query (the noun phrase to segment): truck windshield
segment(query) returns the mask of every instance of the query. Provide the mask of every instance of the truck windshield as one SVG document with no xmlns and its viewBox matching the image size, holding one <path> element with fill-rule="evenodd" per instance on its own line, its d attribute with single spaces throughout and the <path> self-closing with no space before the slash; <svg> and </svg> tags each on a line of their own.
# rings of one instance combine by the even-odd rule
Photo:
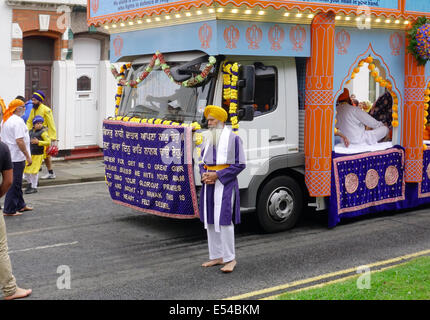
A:
<svg viewBox="0 0 430 320">
<path fill-rule="evenodd" d="M 123 96 L 119 111 L 119 115 L 126 116 L 135 116 L 148 119 L 152 118 L 182 122 L 201 121 L 204 109 L 207 104 L 210 89 L 214 82 L 214 78 L 211 73 L 203 84 L 198 87 L 193 88 L 180 86 L 169 79 L 162 69 L 154 70 L 136 88 L 124 87 Z M 135 80 L 145 71 L 146 65 L 141 66 L 133 66 L 132 73 L 128 80 Z M 181 63 L 168 63 L 172 67 L 179 65 Z M 206 64 L 204 62 L 199 69 L 202 71 Z"/>
</svg>

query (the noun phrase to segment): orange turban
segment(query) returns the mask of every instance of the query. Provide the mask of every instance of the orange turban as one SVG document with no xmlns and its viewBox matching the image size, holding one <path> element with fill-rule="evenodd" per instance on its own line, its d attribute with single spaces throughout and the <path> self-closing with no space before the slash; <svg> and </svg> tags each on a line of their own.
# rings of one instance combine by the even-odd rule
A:
<svg viewBox="0 0 430 320">
<path fill-rule="evenodd" d="M 18 107 L 26 105 L 25 104 L 22 100 L 16 99 L 15 99 L 11 101 L 8 107 L 3 116 L 3 121 L 6 122 L 13 114 Z"/>
<path fill-rule="evenodd" d="M 218 106 L 210 105 L 209 105 L 205 108 L 204 113 L 205 118 L 208 118 L 206 117 L 211 116 L 220 121 L 225 122 L 227 121 L 228 117 L 228 113 L 222 108 Z"/>
<path fill-rule="evenodd" d="M 0 97 L 0 102 L 2 114 L 3 114 L 6 112 L 6 108 L 7 109 L 3 99 L 1 98 Z"/>
<path fill-rule="evenodd" d="M 345 101 L 351 104 L 352 104 L 352 102 L 350 98 L 349 90 L 346 88 L 345 87 L 343 93 L 339 96 L 338 101 L 339 102 L 343 102 Z"/>
</svg>

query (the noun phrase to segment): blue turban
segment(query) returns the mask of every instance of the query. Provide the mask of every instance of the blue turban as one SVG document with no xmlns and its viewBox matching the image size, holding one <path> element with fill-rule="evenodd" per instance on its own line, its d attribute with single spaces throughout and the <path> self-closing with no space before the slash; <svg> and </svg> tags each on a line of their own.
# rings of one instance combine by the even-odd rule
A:
<svg viewBox="0 0 430 320">
<path fill-rule="evenodd" d="M 44 123 L 42 122 L 44 122 L 44 118 L 42 116 L 38 115 L 34 117 L 33 122 L 32 120 L 33 125 L 37 123 L 38 122 Z"/>
<path fill-rule="evenodd" d="M 32 98 L 34 98 L 41 102 L 43 102 L 45 99 L 45 93 L 44 95 L 43 91 L 39 90 L 35 92 L 34 92 L 32 96 Z"/>
</svg>

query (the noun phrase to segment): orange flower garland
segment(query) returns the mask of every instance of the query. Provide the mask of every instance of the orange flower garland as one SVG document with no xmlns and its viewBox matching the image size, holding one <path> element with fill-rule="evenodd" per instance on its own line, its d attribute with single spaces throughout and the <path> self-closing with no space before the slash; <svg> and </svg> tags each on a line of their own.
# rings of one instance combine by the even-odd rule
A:
<svg viewBox="0 0 430 320">
<path fill-rule="evenodd" d="M 392 89 L 392 83 L 388 80 L 382 78 L 379 74 L 374 63 L 374 58 L 369 55 L 368 57 L 360 61 L 357 66 L 353 70 L 351 75 L 351 79 L 355 78 L 357 73 L 359 73 L 361 67 L 364 66 L 364 63 L 368 63 L 368 68 L 372 77 L 374 78 L 375 82 L 379 83 L 380 86 L 386 88 L 390 93 L 393 99 L 392 114 L 393 119 L 391 123 L 394 129 L 399 126 L 398 105 L 398 99 L 396 93 Z M 351 83 L 349 79 L 346 83 L 347 84 Z"/>
</svg>

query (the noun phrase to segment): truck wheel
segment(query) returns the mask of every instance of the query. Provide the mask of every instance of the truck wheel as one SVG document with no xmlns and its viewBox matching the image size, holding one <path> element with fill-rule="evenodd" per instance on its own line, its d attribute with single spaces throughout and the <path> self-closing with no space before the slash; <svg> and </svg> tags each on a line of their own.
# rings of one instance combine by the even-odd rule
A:
<svg viewBox="0 0 430 320">
<path fill-rule="evenodd" d="M 301 213 L 303 205 L 303 191 L 297 182 L 289 176 L 278 176 L 266 183 L 261 190 L 257 205 L 257 216 L 259 223 L 263 230 L 270 233 L 286 230 L 292 228 L 296 223 Z"/>
</svg>

